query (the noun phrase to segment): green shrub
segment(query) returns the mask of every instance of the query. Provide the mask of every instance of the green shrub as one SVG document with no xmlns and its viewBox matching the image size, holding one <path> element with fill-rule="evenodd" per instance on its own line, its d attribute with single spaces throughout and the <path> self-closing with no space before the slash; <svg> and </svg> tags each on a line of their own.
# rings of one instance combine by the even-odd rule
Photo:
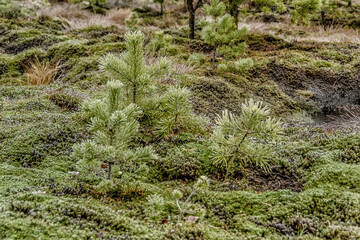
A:
<svg viewBox="0 0 360 240">
<path fill-rule="evenodd" d="M 54 61 L 66 61 L 70 59 L 71 58 L 77 58 L 85 56 L 88 56 L 86 45 L 86 41 L 76 40 L 66 40 L 68 41 L 61 42 L 53 45 L 48 49 L 47 53 L 47 57 L 53 60 Z"/>
<path fill-rule="evenodd" d="M 315 13 L 320 10 L 322 6 L 323 0 L 293 0 L 291 3 L 292 7 L 293 5 L 293 9 L 291 12 L 291 20 L 294 24 L 298 23 L 302 23 L 309 26 L 311 18 L 311 14 Z"/>
</svg>

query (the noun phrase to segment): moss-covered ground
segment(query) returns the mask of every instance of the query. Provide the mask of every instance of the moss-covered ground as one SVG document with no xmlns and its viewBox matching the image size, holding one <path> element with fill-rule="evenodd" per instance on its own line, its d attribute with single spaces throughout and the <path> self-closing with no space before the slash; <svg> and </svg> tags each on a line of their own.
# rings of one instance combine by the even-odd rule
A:
<svg viewBox="0 0 360 240">
<path fill-rule="evenodd" d="M 355 107 L 360 104 L 359 75 L 360 43 L 341 42 L 291 41 L 276 35 L 251 32 L 245 39 L 249 47 L 243 55 L 254 59 L 254 67 L 240 74 L 211 68 L 211 48 L 199 39 L 188 40 L 186 27 L 187 16 L 175 7 L 162 18 L 156 14 L 140 13 L 140 28 L 145 32 L 147 44 L 153 37 L 153 31 L 161 29 L 172 37 L 172 46 L 160 53 L 173 61 L 173 72 L 157 83 L 162 86 L 176 83 L 191 89 L 195 113 L 208 117 L 209 133 L 215 116 L 226 108 L 235 113 L 241 113 L 240 105 L 247 97 L 264 101 L 272 110 L 272 115 L 284 119 L 284 133 L 275 147 L 277 153 L 272 162 L 271 173 L 266 173 L 255 166 L 240 172 L 233 179 L 223 182 L 209 158 L 207 132 L 201 136 L 183 136 L 179 139 L 159 142 L 153 145 L 161 159 L 151 164 L 147 178 L 114 186 L 106 191 L 81 181 L 71 172 L 76 171 L 76 161 L 71 155 L 73 145 L 89 138 L 87 124 L 79 108 L 83 100 L 103 94 L 105 84 L 108 80 L 98 68 L 98 59 L 108 52 L 119 53 L 124 49 L 124 30 L 115 26 L 107 27 L 96 25 L 87 28 L 71 29 L 65 19 L 56 18 L 26 17 L 18 19 L 0 17 L 0 239 L 360 239 L 360 134 L 355 130 L 334 130 L 314 125 L 308 116 L 315 112 L 330 111 L 342 106 Z M 197 221 L 187 220 L 179 224 L 177 219 L 179 212 L 171 193 L 176 188 L 184 192 L 184 200 L 191 193 L 194 180 L 202 175 L 210 176 L 211 182 L 209 190 L 197 193 L 190 201 L 190 210 L 185 217 L 195 216 Z M 55 81 L 45 86 L 28 85 L 24 67 L 35 59 L 60 66 Z M 332 18 L 347 26 L 357 26 L 356 10 L 346 17 L 338 11 Z M 190 55 L 198 54 L 193 63 Z M 149 53 L 149 62 L 154 57 Z"/>
</svg>

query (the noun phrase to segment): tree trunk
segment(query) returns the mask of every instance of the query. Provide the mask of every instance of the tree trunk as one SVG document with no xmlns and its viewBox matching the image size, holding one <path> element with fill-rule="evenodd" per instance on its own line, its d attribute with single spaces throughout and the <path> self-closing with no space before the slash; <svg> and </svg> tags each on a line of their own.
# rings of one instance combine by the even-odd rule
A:
<svg viewBox="0 0 360 240">
<path fill-rule="evenodd" d="M 195 37 L 195 12 L 189 12 L 189 23 L 190 33 L 189 37 L 190 39 L 194 39 Z"/>
<path fill-rule="evenodd" d="M 163 3 L 161 3 L 161 10 L 160 14 L 163 15 Z"/>
<path fill-rule="evenodd" d="M 237 28 L 238 28 L 238 19 L 239 11 L 238 7 L 239 7 L 236 1 L 237 0 L 229 0 L 229 12 L 232 17 L 233 17 Z"/>
<path fill-rule="evenodd" d="M 194 7 L 194 0 L 186 0 L 187 10 L 189 13 L 189 23 L 190 33 L 189 37 L 190 39 L 194 39 L 195 37 L 195 14 L 197 9 L 202 6 L 203 0 L 197 0 L 197 1 Z"/>
<path fill-rule="evenodd" d="M 212 64 L 213 70 L 215 68 L 216 54 L 217 46 L 215 46 L 213 51 Z"/>
<path fill-rule="evenodd" d="M 112 163 L 108 162 L 108 180 L 112 179 L 111 178 L 111 176 L 112 168 L 111 170 Z"/>
<path fill-rule="evenodd" d="M 321 10 L 321 19 L 324 30 L 326 30 L 325 14 L 325 11 L 323 10 Z"/>
</svg>

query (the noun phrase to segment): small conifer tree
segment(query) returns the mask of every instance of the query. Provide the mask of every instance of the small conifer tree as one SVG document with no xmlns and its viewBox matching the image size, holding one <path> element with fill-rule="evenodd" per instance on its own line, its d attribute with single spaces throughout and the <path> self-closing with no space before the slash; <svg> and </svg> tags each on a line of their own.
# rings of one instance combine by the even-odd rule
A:
<svg viewBox="0 0 360 240">
<path fill-rule="evenodd" d="M 143 42 L 144 44 L 144 36 L 141 32 L 137 31 L 135 32 L 130 32 L 125 34 L 126 48 L 126 52 L 122 53 L 119 57 L 112 54 L 107 55 L 100 60 L 100 68 L 106 72 L 112 78 L 121 81 L 125 87 L 125 94 L 132 103 L 142 106 L 141 102 L 147 94 L 151 92 L 153 88 L 155 79 L 169 72 L 169 62 L 163 58 L 155 64 L 150 66 L 146 65 L 144 59 Z"/>
<path fill-rule="evenodd" d="M 179 211 L 178 219 L 178 223 L 179 223 L 184 220 L 184 215 L 187 211 L 190 206 L 191 206 L 190 201 L 193 196 L 198 193 L 208 189 L 208 188 L 210 184 L 210 180 L 209 178 L 205 176 L 201 176 L 195 183 L 192 191 L 185 201 L 181 202 L 181 200 L 183 197 L 183 195 L 181 191 L 177 189 L 175 189 L 172 193 L 173 198 L 174 198 Z"/>
<path fill-rule="evenodd" d="M 266 171 L 268 168 L 267 159 L 271 153 L 270 149 L 259 143 L 259 142 L 266 138 L 276 136 L 280 131 L 280 123 L 269 116 L 270 110 L 260 102 L 255 102 L 251 99 L 242 104 L 242 112 L 240 116 L 237 116 L 226 110 L 216 119 L 216 127 L 212 135 L 212 148 L 214 152 L 214 163 L 225 170 L 225 180 L 236 167 L 240 169 L 244 168 L 247 163 L 253 163 L 260 166 Z"/>
<path fill-rule="evenodd" d="M 238 30 L 233 17 L 228 14 L 225 14 L 225 10 L 226 8 L 225 4 L 216 0 L 211 0 L 210 5 L 206 5 L 202 8 L 205 14 L 211 17 L 211 21 L 208 21 L 202 31 L 201 36 L 203 40 L 213 46 L 213 57 L 212 61 L 215 62 L 217 49 L 221 47 L 225 48 L 231 46 L 233 51 L 239 50 L 244 48 L 244 45 L 240 45 L 236 46 L 236 41 L 240 40 L 247 32 L 247 28 L 245 27 L 239 30 Z"/>
<path fill-rule="evenodd" d="M 136 12 L 131 12 L 130 16 L 127 18 L 125 20 L 126 29 L 129 31 L 134 31 L 138 30 L 138 29 L 137 25 L 139 20 L 138 21 L 138 16 Z"/>
<path fill-rule="evenodd" d="M 235 25 L 238 26 L 239 16 L 239 5 L 243 3 L 245 1 L 243 0 L 226 0 L 227 4 L 227 9 L 229 13 L 234 19 Z"/>
<path fill-rule="evenodd" d="M 310 25 L 311 15 L 312 14 L 319 12 L 322 8 L 324 0 L 293 0 L 291 4 L 293 8 L 291 12 L 291 22 L 295 24 L 302 23 L 306 25 Z"/>
<path fill-rule="evenodd" d="M 159 98 L 155 107 L 157 109 L 154 113 L 156 121 L 154 125 L 155 125 L 155 135 L 160 138 L 166 137 L 170 135 L 173 135 L 181 131 L 192 130 L 196 132 L 201 132 L 205 120 L 193 113 L 192 108 L 190 97 L 190 92 L 188 89 L 179 87 L 171 86 L 164 95 Z"/>
<path fill-rule="evenodd" d="M 156 31 L 155 34 L 154 38 L 146 45 L 146 48 L 150 55 L 154 56 L 164 54 L 171 53 L 175 53 L 177 52 L 177 48 L 172 45 L 172 38 L 170 35 L 166 34 L 162 31 Z"/>
<path fill-rule="evenodd" d="M 127 105 L 124 96 L 124 85 L 119 81 L 110 81 L 107 85 L 107 94 L 105 98 L 101 100 L 95 100 L 85 101 L 82 107 L 90 121 L 89 131 L 93 133 L 92 139 L 74 146 L 74 157 L 80 160 L 79 163 L 80 168 L 94 172 L 99 169 L 98 165 L 102 162 L 108 163 L 108 177 L 110 180 L 111 170 L 111 165 L 125 163 L 128 161 L 135 161 L 154 158 L 156 157 L 151 147 L 139 148 L 131 148 L 131 143 L 134 139 L 138 131 L 139 125 L 137 118 L 142 112 L 140 108 L 134 104 Z"/>
</svg>

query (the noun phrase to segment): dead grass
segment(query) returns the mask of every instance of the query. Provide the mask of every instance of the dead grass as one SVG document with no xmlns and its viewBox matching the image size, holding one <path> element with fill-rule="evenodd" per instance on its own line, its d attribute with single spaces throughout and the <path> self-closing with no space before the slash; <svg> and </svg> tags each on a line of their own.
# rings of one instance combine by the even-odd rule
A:
<svg viewBox="0 0 360 240">
<path fill-rule="evenodd" d="M 333 128 L 344 128 L 359 129 L 360 127 L 360 116 L 359 111 L 354 111 L 349 108 L 345 107 L 344 107 L 341 109 L 343 113 L 341 115 L 337 116 L 329 116 L 329 119 L 333 121 L 329 124 L 331 124 Z"/>
<path fill-rule="evenodd" d="M 37 59 L 39 58 L 35 58 L 35 60 L 24 66 L 25 70 L 25 76 L 27 76 L 28 80 L 28 84 L 38 86 L 42 85 L 46 85 L 54 81 L 55 81 L 55 79 L 59 69 L 60 69 L 59 62 L 55 64 L 50 64 L 49 62 L 43 63 L 42 63 Z"/>
<path fill-rule="evenodd" d="M 353 29 L 349 28 L 345 28 L 341 26 L 327 26 L 325 30 L 323 26 L 312 26 L 308 27 L 304 26 L 296 26 L 292 25 L 288 22 L 274 23 L 266 23 L 259 21 L 249 20 L 244 23 L 240 23 L 239 26 L 247 25 L 252 33 L 265 33 L 277 36 L 289 41 L 310 41 L 323 42 L 346 43 L 360 43 L 360 35 L 358 30 Z"/>
<path fill-rule="evenodd" d="M 75 29 L 86 28 L 91 26 L 98 25 L 105 27 L 113 26 L 114 25 L 120 28 L 120 29 L 124 28 L 125 19 L 130 15 L 131 11 L 130 9 L 112 9 L 105 15 L 96 14 L 82 9 L 77 5 L 73 4 L 63 3 L 61 4 L 55 4 L 50 7 L 45 9 L 39 10 L 37 15 L 41 18 L 54 19 L 61 19 L 65 20 L 69 24 L 68 29 L 70 30 Z"/>
</svg>

